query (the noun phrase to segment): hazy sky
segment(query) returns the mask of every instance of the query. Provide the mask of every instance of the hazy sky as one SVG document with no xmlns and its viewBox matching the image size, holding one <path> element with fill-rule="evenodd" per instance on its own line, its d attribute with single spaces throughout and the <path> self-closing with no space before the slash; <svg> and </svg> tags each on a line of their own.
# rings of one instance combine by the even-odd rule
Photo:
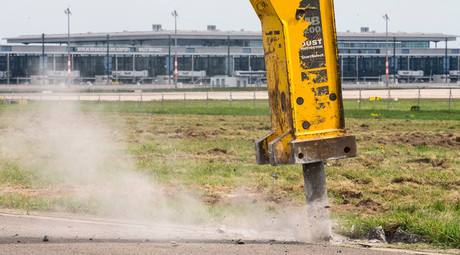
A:
<svg viewBox="0 0 460 255">
<path fill-rule="evenodd" d="M 243 29 L 253 31 L 260 31 L 260 23 L 251 6 L 249 0 L 140 0 L 120 1 L 78 0 L 0 0 L 0 38 L 13 37 L 21 35 L 67 33 L 67 20 L 63 10 L 69 6 L 73 14 L 71 20 L 72 32 L 95 32 L 142 31 L 151 30 L 151 24 L 162 24 L 164 29 L 174 29 L 174 19 L 171 14 L 172 10 L 176 9 L 180 16 L 178 20 L 179 29 L 194 30 L 205 30 L 207 25 L 216 25 L 221 30 L 238 30 Z M 367 26 L 378 32 L 385 32 L 385 23 L 382 17 L 387 12 L 390 18 L 390 31 L 418 32 L 433 33 L 460 34 L 460 0 L 454 0 L 335 0 L 337 24 L 338 31 L 359 31 L 360 27 Z M 0 42 L 5 45 L 5 40 Z"/>
</svg>

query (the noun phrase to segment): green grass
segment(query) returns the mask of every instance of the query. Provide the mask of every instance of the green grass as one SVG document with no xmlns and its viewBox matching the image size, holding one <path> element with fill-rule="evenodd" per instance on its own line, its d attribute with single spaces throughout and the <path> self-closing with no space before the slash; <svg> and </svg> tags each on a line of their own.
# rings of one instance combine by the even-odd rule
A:
<svg viewBox="0 0 460 255">
<path fill-rule="evenodd" d="M 34 211 L 54 211 L 70 213 L 87 214 L 95 215 L 101 213 L 100 211 L 95 209 L 96 201 L 89 199 L 77 199 L 70 196 L 68 197 L 55 197 L 37 196 L 33 196 L 26 194 L 16 192 L 9 194 L 0 194 L 0 204 L 2 208 L 22 210 L 29 212 Z"/>
<path fill-rule="evenodd" d="M 106 102 L 102 103 L 96 102 L 84 102 L 80 103 L 81 110 L 87 112 L 138 113 L 163 114 L 182 114 L 205 115 L 221 115 L 226 116 L 230 115 L 247 116 L 270 116 L 267 100 L 233 100 L 232 102 L 219 100 L 189 100 L 184 104 L 184 100 L 168 100 L 163 102 Z M 391 101 L 389 112 L 387 100 L 379 101 L 375 101 L 363 100 L 360 106 L 357 100 L 344 100 L 345 116 L 348 118 L 371 119 L 408 119 L 431 120 L 460 120 L 460 100 L 453 100 L 451 103 L 451 110 L 449 111 L 449 100 L 423 100 L 420 105 L 421 111 L 411 111 L 411 107 L 419 105 L 417 100 L 405 100 Z M 7 108 L 14 111 L 29 110 L 38 107 L 44 109 L 48 107 L 53 107 L 60 102 L 52 102 L 48 103 L 40 102 L 30 102 L 29 105 L 18 105 L 12 106 L 0 105 L 0 109 Z"/>
<path fill-rule="evenodd" d="M 390 110 L 388 110 L 388 101 L 385 100 L 381 101 L 373 101 L 363 100 L 361 103 L 361 109 L 359 103 L 355 100 L 344 100 L 345 114 L 347 118 L 372 119 L 408 119 L 431 120 L 460 120 L 460 100 L 451 101 L 451 109 L 449 112 L 449 104 L 448 100 L 424 100 L 420 103 L 420 111 L 411 111 L 412 106 L 418 106 L 419 104 L 416 100 L 406 100 L 390 101 Z"/>
<path fill-rule="evenodd" d="M 356 158 L 330 162 L 326 170 L 332 215 L 341 225 L 340 232 L 352 237 L 361 237 L 372 228 L 380 225 L 388 229 L 399 227 L 411 233 L 420 235 L 441 248 L 460 248 L 460 154 L 455 139 L 460 136 L 460 102 L 456 102 L 457 108 L 448 113 L 445 100 L 423 100 L 424 106 L 420 112 L 411 112 L 410 107 L 418 103 L 413 100 L 401 100 L 393 103 L 388 112 L 386 102 L 366 102 L 360 111 L 357 101 L 345 101 L 347 129 L 357 137 L 359 152 Z M 269 133 L 270 120 L 266 101 L 257 101 L 255 107 L 252 101 L 234 101 L 231 108 L 228 101 L 210 101 L 207 108 L 205 101 L 188 101 L 186 108 L 181 101 L 165 101 L 163 105 L 159 102 L 81 102 L 78 107 L 90 120 L 111 127 L 112 138 L 128 148 L 113 157 L 132 157 L 138 171 L 171 191 L 173 197 L 181 194 L 176 186 L 183 186 L 202 199 L 206 203 L 208 211 L 218 220 L 232 215 L 249 213 L 252 207 L 234 202 L 232 196 L 241 189 L 254 196 L 258 203 L 274 211 L 305 204 L 302 170 L 299 166 L 256 166 L 253 141 Z M 0 195 L 0 207 L 44 211 L 58 211 L 97 214 L 104 212 L 94 206 L 96 201 L 83 199 L 77 200 L 65 195 L 61 197 L 49 197 L 40 195 L 28 195 L 27 191 L 38 188 L 51 189 L 59 184 L 52 177 L 37 174 L 37 169 L 0 154 L 0 188 L 20 186 L 19 192 Z M 0 105 L 0 130 L 4 130 L 7 120 L 14 120 L 21 112 L 38 113 L 53 110 L 66 112 L 63 102 L 46 103 L 32 102 L 28 105 Z M 373 201 L 368 207 L 358 205 L 365 200 Z M 172 203 L 172 207 L 180 209 L 185 205 Z M 280 178 L 275 180 L 270 176 L 275 172 Z M 411 142 L 404 141 L 404 137 L 409 137 Z"/>
<path fill-rule="evenodd" d="M 0 204 L 2 208 L 18 209 L 28 211 L 48 211 L 52 208 L 53 204 L 49 199 L 43 198 L 32 197 L 24 194 L 16 193 L 6 194 L 0 195 Z"/>
<path fill-rule="evenodd" d="M 0 183 L 4 184 L 13 185 L 19 185 L 30 186 L 36 178 L 36 175 L 34 171 L 27 169 L 22 169 L 18 163 L 12 160 L 4 159 L 0 156 L 1 161 L 0 162 Z"/>
<path fill-rule="evenodd" d="M 351 214 L 347 214 L 343 217 L 337 217 L 342 226 L 341 233 L 357 238 L 362 237 L 371 230 L 378 226 L 382 226 L 386 230 L 390 231 L 400 228 L 411 233 L 419 235 L 431 242 L 442 247 L 449 248 L 460 248 L 460 230 L 459 226 L 460 212 L 458 209 L 460 199 L 455 202 L 449 203 L 439 200 L 431 204 L 421 205 L 417 203 L 413 203 L 394 205 L 394 208 L 391 208 L 391 213 L 386 213 L 377 217 L 357 218 Z"/>
</svg>

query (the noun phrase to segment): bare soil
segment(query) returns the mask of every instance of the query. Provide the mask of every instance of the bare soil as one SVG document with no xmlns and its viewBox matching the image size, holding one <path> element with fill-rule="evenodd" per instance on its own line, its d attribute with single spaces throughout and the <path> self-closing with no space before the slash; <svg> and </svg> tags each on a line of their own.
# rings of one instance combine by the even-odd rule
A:
<svg viewBox="0 0 460 255">
<path fill-rule="evenodd" d="M 423 132 L 410 132 L 406 133 L 396 133 L 392 134 L 386 139 L 379 139 L 379 142 L 383 144 L 409 144 L 413 146 L 435 146 L 443 148 L 460 148 L 460 137 L 457 136 L 451 133 L 445 134 L 441 134 L 439 133 L 435 134 Z"/>
</svg>

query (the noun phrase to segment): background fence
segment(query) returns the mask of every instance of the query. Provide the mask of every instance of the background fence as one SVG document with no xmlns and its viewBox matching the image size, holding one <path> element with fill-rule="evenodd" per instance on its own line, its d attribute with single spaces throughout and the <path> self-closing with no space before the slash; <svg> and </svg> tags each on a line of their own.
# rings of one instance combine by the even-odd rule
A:
<svg viewBox="0 0 460 255">
<path fill-rule="evenodd" d="M 172 103 L 175 105 L 183 105 L 183 107 L 212 107 L 217 106 L 221 107 L 225 106 L 232 107 L 251 107 L 255 108 L 260 105 L 268 106 L 267 102 L 260 102 L 268 100 L 268 95 L 267 91 L 231 91 L 209 92 L 183 92 L 145 93 L 141 91 L 134 92 L 106 93 L 87 93 L 71 92 L 67 93 L 47 91 L 43 91 L 40 93 L 7 93 L 0 94 L 1 102 L 5 104 L 12 103 L 18 103 L 22 100 L 41 101 L 81 101 L 104 102 L 127 102 L 152 103 L 158 105 L 165 106 Z M 386 109 L 407 110 L 408 108 L 414 110 L 448 110 L 448 111 L 460 109 L 460 88 L 448 88 L 378 89 L 363 88 L 361 89 L 343 90 L 343 97 L 345 100 L 345 106 L 351 107 L 362 110 L 371 109 L 377 109 L 381 110 Z"/>
</svg>

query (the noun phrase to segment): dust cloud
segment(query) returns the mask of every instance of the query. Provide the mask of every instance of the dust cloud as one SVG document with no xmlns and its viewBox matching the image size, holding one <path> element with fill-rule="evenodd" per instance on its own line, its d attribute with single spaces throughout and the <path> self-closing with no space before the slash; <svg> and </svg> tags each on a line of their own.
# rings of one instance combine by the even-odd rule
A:
<svg viewBox="0 0 460 255">
<path fill-rule="evenodd" d="M 121 117 L 117 123 L 108 124 L 103 114 L 82 112 L 77 104 L 66 102 L 47 103 L 32 110 L 1 116 L 3 129 L 0 135 L 0 158 L 17 161 L 23 169 L 27 169 L 34 172 L 36 178 L 34 185 L 41 185 L 45 187 L 51 187 L 46 195 L 51 198 L 63 196 L 66 200 L 57 211 L 85 213 L 89 215 L 120 220 L 146 225 L 164 226 L 160 232 L 188 227 L 187 235 L 182 238 L 244 238 L 253 240 L 312 241 L 315 237 L 315 225 L 307 221 L 306 208 L 290 208 L 274 213 L 263 205 L 251 203 L 251 199 L 239 199 L 246 196 L 240 190 L 233 202 L 238 206 L 246 208 L 243 212 L 224 211 L 218 219 L 210 212 L 208 206 L 184 188 L 179 187 L 180 195 L 172 195 L 149 175 L 138 168 L 135 161 L 128 156 L 126 137 L 120 137 L 118 129 L 125 126 Z"/>
</svg>

